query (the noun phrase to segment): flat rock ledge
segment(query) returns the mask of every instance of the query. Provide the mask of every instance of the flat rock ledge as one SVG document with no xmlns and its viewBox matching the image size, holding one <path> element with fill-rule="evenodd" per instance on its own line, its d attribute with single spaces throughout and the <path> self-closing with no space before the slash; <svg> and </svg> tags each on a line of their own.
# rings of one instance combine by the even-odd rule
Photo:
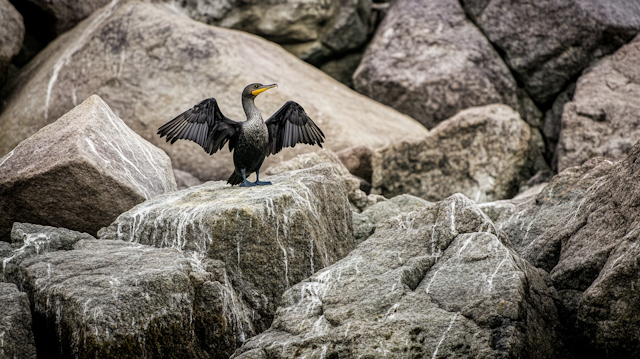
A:
<svg viewBox="0 0 640 359">
<path fill-rule="evenodd" d="M 180 191 L 159 196 L 143 203 L 120 215 L 114 223 L 98 232 L 101 239 L 115 239 L 159 247 L 168 247 L 184 251 L 197 260 L 211 259 L 224 262 L 231 281 L 252 314 L 251 323 L 256 333 L 266 330 L 271 323 L 277 307 L 281 304 L 281 295 L 292 286 L 346 256 L 355 246 L 349 201 L 340 176 L 329 163 L 284 173 L 267 178 L 273 185 L 247 188 L 232 187 L 223 182 L 209 182 Z"/>
<path fill-rule="evenodd" d="M 561 357 L 562 345 L 557 332 L 557 293 L 545 284 L 546 272 L 535 268 L 511 249 L 504 236 L 474 202 L 459 193 L 440 202 L 384 222 L 368 240 L 362 243 L 345 258 L 313 275 L 284 293 L 282 304 L 270 329 L 252 338 L 236 351 L 232 358 L 369 358 L 445 357 L 524 358 Z"/>
</svg>

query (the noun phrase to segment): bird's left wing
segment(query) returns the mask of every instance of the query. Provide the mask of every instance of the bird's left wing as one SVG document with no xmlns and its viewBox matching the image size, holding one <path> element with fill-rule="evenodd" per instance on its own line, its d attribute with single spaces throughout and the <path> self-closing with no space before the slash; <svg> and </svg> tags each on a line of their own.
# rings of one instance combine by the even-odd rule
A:
<svg viewBox="0 0 640 359">
<path fill-rule="evenodd" d="M 190 109 L 184 112 L 158 129 L 158 133 L 160 137 L 167 136 L 167 142 L 171 141 L 172 145 L 177 139 L 183 139 L 190 140 L 199 144 L 207 153 L 212 154 L 221 149 L 229 140 L 229 150 L 231 151 L 235 147 L 241 123 L 232 120 L 224 116 L 220 110 L 214 98 L 209 98 L 200 102 Z"/>
<path fill-rule="evenodd" d="M 301 106 L 297 103 L 292 101 L 288 101 L 275 113 L 265 122 L 267 126 L 269 134 L 269 154 L 275 154 L 282 150 L 283 147 L 294 147 L 298 143 L 310 144 L 311 145 L 318 144 L 321 148 L 325 136 L 318 126 L 314 123 Z"/>
</svg>

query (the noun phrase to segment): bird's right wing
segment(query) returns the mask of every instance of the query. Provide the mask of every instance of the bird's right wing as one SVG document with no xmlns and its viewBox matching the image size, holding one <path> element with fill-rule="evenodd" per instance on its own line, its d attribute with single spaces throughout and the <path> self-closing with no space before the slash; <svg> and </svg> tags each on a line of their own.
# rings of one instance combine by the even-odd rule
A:
<svg viewBox="0 0 640 359">
<path fill-rule="evenodd" d="M 207 153 L 212 154 L 223 148 L 228 140 L 230 152 L 235 147 L 241 123 L 232 120 L 224 116 L 221 112 L 214 97 L 202 101 L 159 128 L 157 133 L 162 137 L 166 135 L 166 142 L 171 141 L 172 145 L 177 139 L 183 139 L 190 140 L 199 144 Z"/>
</svg>

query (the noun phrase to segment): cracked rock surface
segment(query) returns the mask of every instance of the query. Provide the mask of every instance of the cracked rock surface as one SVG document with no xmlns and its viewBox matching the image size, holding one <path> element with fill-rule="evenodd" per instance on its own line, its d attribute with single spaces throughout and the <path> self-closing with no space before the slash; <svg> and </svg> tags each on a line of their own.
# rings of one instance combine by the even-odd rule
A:
<svg viewBox="0 0 640 359">
<path fill-rule="evenodd" d="M 373 236 L 361 244 L 345 258 L 313 275 L 284 293 L 283 302 L 270 329 L 246 342 L 231 358 L 355 357 L 451 357 L 522 358 L 538 358 L 557 357 L 562 349 L 555 323 L 557 319 L 556 294 L 545 283 L 546 272 L 535 268 L 513 251 L 489 218 L 470 199 L 458 194 L 420 210 L 391 219 L 380 226 Z"/>
<path fill-rule="evenodd" d="M 19 291 L 15 284 L 0 282 L 0 359 L 12 359 L 16 358 L 25 359 L 36 359 L 36 350 L 32 328 L 32 319 L 29 307 L 29 300 L 26 294 Z"/>
</svg>

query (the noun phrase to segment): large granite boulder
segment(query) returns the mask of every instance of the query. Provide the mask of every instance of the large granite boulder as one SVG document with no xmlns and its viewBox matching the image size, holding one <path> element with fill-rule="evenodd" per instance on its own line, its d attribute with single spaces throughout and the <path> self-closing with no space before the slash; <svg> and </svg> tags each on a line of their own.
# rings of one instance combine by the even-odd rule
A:
<svg viewBox="0 0 640 359">
<path fill-rule="evenodd" d="M 640 31 L 640 3 L 634 0 L 611 0 L 607 1 L 591 0 L 514 1 L 510 0 L 462 0 L 462 4 L 470 18 L 477 24 L 489 40 L 501 51 L 508 66 L 524 84 L 525 88 L 534 100 L 541 103 L 549 102 L 586 67 L 594 60 L 611 53 L 630 40 Z"/>
<path fill-rule="evenodd" d="M 33 11 L 33 7 L 40 12 L 47 14 L 53 22 L 52 24 L 46 24 L 51 26 L 55 34 L 59 35 L 75 26 L 76 24 L 90 15 L 98 9 L 108 4 L 111 0 L 85 0 L 81 1 L 73 0 L 14 0 L 18 7 Z M 29 13 L 25 16 L 39 16 L 34 13 L 33 15 Z M 33 21 L 37 21 L 34 17 Z M 43 21 L 41 17 L 40 21 Z"/>
<path fill-rule="evenodd" d="M 372 160 L 373 174 L 372 183 L 374 190 L 388 198 L 405 193 L 424 198 L 429 201 L 437 201 L 459 192 L 478 202 L 483 202 L 513 197 L 518 191 L 520 185 L 545 166 L 537 147 L 533 142 L 530 128 L 515 111 L 505 105 L 497 104 L 463 110 L 457 115 L 441 123 L 431 131 L 428 136 L 420 140 L 399 142 L 375 152 Z"/>
<path fill-rule="evenodd" d="M 9 153 L 0 159 L 0 240 L 7 241 L 13 223 L 17 221 L 64 227 L 93 234 L 110 223 L 119 215 L 137 204 L 163 193 L 177 190 L 169 158 L 165 153 L 145 140 L 134 132 L 97 96 L 92 96 L 59 119 L 22 142 Z"/>
<path fill-rule="evenodd" d="M 0 28 L 0 87 L 1 89 L 6 80 L 7 70 L 12 58 L 19 53 L 22 43 L 25 31 L 25 29 L 22 16 L 8 0 L 0 0 L 0 22 L 2 25 Z"/>
<path fill-rule="evenodd" d="M 223 182 L 209 182 L 177 192 L 162 195 L 145 202 L 122 214 L 108 227 L 99 232 L 100 239 L 117 239 L 160 247 L 170 247 L 194 253 L 201 258 L 208 258 L 225 262 L 227 272 L 233 285 L 247 303 L 252 313 L 253 328 L 258 332 L 268 328 L 281 301 L 280 297 L 285 290 L 323 268 L 334 263 L 348 254 L 355 246 L 349 202 L 339 176 L 330 164 L 322 164 L 312 168 L 288 172 L 268 178 L 273 185 L 247 188 L 231 187 Z"/>
<path fill-rule="evenodd" d="M 519 101 L 516 81 L 498 54 L 482 33 L 467 17 L 457 0 L 399 0 L 394 3 L 379 27 L 374 38 L 368 46 L 362 61 L 354 74 L 354 85 L 356 90 L 413 117 L 427 127 L 431 128 L 465 108 L 501 102 L 520 111 L 523 118 L 532 117 L 531 122 L 538 122 L 541 115 L 538 109 L 532 113 L 526 109 L 535 107 L 523 92 L 522 96 L 530 106 L 522 106 Z"/>
<path fill-rule="evenodd" d="M 561 171 L 569 167 L 580 165 L 590 158 L 603 156 L 608 158 L 619 159 L 625 158 L 640 136 L 640 71 L 640 34 L 634 40 L 600 62 L 581 76 L 578 80 L 572 102 L 565 105 L 562 120 L 562 128 L 558 148 L 558 170 Z"/>
<path fill-rule="evenodd" d="M 213 25 L 241 30 L 252 33 L 281 44 L 287 49 L 304 60 L 318 65 L 328 58 L 363 46 L 368 38 L 372 0 L 284 0 L 267 1 L 259 0 L 227 0 L 217 1 L 193 0 L 188 1 L 174 0 L 162 0 L 168 4 L 196 20 Z"/>
<path fill-rule="evenodd" d="M 256 36 L 233 30 L 209 26 L 173 11 L 164 4 L 125 0 L 110 3 L 55 40 L 15 76 L 2 91 L 6 105 L 0 117 L 0 156 L 8 153 L 22 140 L 65 113 L 92 94 L 100 95 L 132 130 L 168 153 L 175 168 L 189 172 L 201 180 L 227 179 L 233 167 L 231 155 L 226 149 L 211 157 L 198 145 L 189 141 L 178 141 L 172 146 L 156 134 L 158 127 L 205 98 L 215 97 L 223 113 L 234 120 L 245 120 L 239 97 L 243 88 L 253 82 L 278 83 L 279 87 L 259 96 L 256 103 L 266 119 L 290 99 L 300 103 L 326 135 L 326 147 L 337 150 L 358 145 L 368 145 L 376 148 L 404 138 L 425 135 L 428 131 L 414 120 L 351 90 L 276 45 Z M 299 145 L 266 159 L 265 168 L 301 153 L 315 151 L 320 147 Z"/>
<path fill-rule="evenodd" d="M 10 281 L 16 283 L 31 301 L 34 333 L 38 352 L 52 358 L 155 358 L 162 357 L 227 358 L 247 337 L 255 334 L 251 321 L 251 312 L 234 290 L 221 262 L 186 254 L 170 248 L 158 248 L 117 240 L 98 240 L 88 235 L 63 229 L 16 223 L 14 241 L 26 240 L 13 257 L 4 259 L 3 270 Z"/>
<path fill-rule="evenodd" d="M 0 359 L 12 359 L 16 358 L 25 359 L 37 359 L 36 350 L 32 328 L 32 320 L 28 298 L 26 294 L 19 291 L 15 284 L 11 283 L 4 283 L 0 282 Z"/>
<path fill-rule="evenodd" d="M 640 215 L 637 204 L 640 198 L 640 182 L 637 165 L 640 154 L 640 145 L 636 144 L 625 159 L 615 162 L 602 158 L 591 159 L 581 166 L 569 168 L 557 175 L 537 196 L 511 201 L 505 201 L 487 205 L 494 214 L 497 226 L 507 234 L 516 251 L 535 266 L 550 272 L 550 284 L 557 288 L 564 302 L 562 320 L 569 329 L 577 357 L 637 357 L 640 353 L 640 339 L 636 336 L 640 328 L 640 300 L 636 294 L 639 271 L 637 261 L 640 251 L 638 245 L 638 229 Z"/>
<path fill-rule="evenodd" d="M 283 302 L 270 329 L 246 342 L 231 358 L 292 358 L 297 357 L 340 358 L 345 357 L 392 358 L 425 357 L 547 358 L 562 356 L 562 346 L 556 326 L 557 314 L 554 290 L 545 284 L 546 273 L 533 267 L 514 252 L 487 216 L 480 211 L 474 202 L 458 194 L 434 205 L 387 221 L 367 240 L 345 258 L 294 286 L 283 295 Z"/>
</svg>

